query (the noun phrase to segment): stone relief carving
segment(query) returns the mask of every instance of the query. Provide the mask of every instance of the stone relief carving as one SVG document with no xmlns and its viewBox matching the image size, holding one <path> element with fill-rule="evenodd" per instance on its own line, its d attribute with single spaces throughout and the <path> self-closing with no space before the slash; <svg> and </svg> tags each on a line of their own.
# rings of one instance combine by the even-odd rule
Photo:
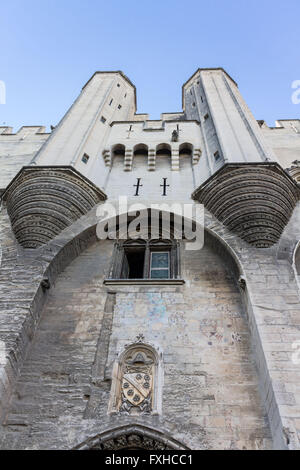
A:
<svg viewBox="0 0 300 470">
<path fill-rule="evenodd" d="M 2 196 L 8 211 L 13 230 L 19 243 L 25 248 L 33 249 L 46 244 L 83 215 L 87 214 L 95 205 L 106 199 L 106 195 L 96 186 L 74 168 L 65 166 L 47 167 L 30 166 L 23 167 L 17 175 L 8 186 Z"/>
<path fill-rule="evenodd" d="M 131 425 L 129 426 L 123 426 L 119 428 L 109 430 L 75 447 L 74 450 L 126 450 L 133 449 L 137 450 L 141 449 L 150 450 L 188 450 L 188 448 L 183 444 L 175 440 L 170 436 L 163 432 L 154 430 L 140 425 Z"/>
<path fill-rule="evenodd" d="M 130 356 L 125 359 L 122 372 L 121 394 L 122 394 L 119 412 L 122 413 L 130 414 L 131 410 L 138 411 L 143 414 L 147 414 L 151 413 L 152 409 L 153 379 L 153 374 L 154 358 L 142 348 L 142 345 L 130 351 Z"/>
<path fill-rule="evenodd" d="M 156 351 L 148 344 L 144 342 L 144 336 L 140 334 L 136 338 L 136 342 L 125 346 L 125 350 L 115 366 L 112 390 L 112 407 L 111 412 L 130 415 L 145 415 L 153 413 L 157 408 L 158 376 L 158 356 Z"/>
</svg>

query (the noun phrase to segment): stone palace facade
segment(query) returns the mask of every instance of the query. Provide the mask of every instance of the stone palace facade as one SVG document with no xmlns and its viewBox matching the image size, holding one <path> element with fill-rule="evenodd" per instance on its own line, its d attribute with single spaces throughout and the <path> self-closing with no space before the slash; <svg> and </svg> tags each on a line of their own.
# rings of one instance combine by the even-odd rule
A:
<svg viewBox="0 0 300 470">
<path fill-rule="evenodd" d="M 182 88 L 183 112 L 162 113 L 160 120 L 149 120 L 148 114 L 136 114 L 136 88 L 122 72 L 96 72 L 57 126 L 47 134 L 42 126 L 25 126 L 15 133 L 8 127 L 0 127 L 0 248 L 0 449 L 300 449 L 300 203 L 300 120 L 281 120 L 273 127 L 255 119 L 242 97 L 234 80 L 222 68 L 197 70 Z M 204 226 L 192 215 L 189 220 L 194 228 L 204 229 L 204 246 L 196 250 L 188 249 L 182 223 L 177 225 L 173 204 L 187 205 L 193 209 L 204 207 Z M 157 236 L 152 236 L 146 228 L 141 229 L 139 238 L 121 236 L 134 219 L 130 205 L 141 204 L 140 220 L 150 221 L 152 204 L 157 204 Z M 116 237 L 99 238 L 99 211 L 109 204 L 119 208 L 119 196 L 127 197 L 128 211 L 119 210 L 105 221 L 116 226 Z M 171 230 L 167 237 L 161 223 L 169 216 Z"/>
</svg>

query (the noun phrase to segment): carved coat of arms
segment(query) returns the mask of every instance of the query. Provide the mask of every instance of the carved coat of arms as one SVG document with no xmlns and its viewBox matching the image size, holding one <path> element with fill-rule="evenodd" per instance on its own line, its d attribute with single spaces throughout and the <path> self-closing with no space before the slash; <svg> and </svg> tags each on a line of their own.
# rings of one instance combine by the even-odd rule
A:
<svg viewBox="0 0 300 470">
<path fill-rule="evenodd" d="M 124 365 L 121 383 L 121 402 L 119 410 L 120 413 L 130 413 L 134 410 L 140 413 L 146 414 L 151 413 L 152 409 L 153 381 L 153 373 L 154 361 L 152 356 L 141 348 L 138 347 L 132 351 L 129 357 L 127 357 Z"/>
<path fill-rule="evenodd" d="M 152 390 L 152 376 L 147 374 L 139 373 L 133 373 L 131 374 L 124 374 L 123 378 L 122 387 L 123 393 L 125 397 L 132 405 L 137 406 L 141 405 L 142 402 L 148 397 Z"/>
</svg>

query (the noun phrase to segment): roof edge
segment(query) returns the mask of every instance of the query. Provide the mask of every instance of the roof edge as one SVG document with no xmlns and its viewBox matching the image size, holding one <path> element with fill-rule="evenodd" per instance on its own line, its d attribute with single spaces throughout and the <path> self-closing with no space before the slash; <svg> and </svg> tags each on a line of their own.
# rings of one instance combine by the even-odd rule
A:
<svg viewBox="0 0 300 470">
<path fill-rule="evenodd" d="M 121 75 L 122 78 L 126 80 L 129 85 L 133 87 L 134 91 L 135 101 L 135 107 L 137 110 L 137 105 L 136 88 L 134 84 L 131 81 L 121 70 L 116 70 L 118 71 L 96 71 L 85 84 L 82 88 L 83 91 L 84 89 L 97 74 L 117 74 Z"/>
<path fill-rule="evenodd" d="M 238 87 L 238 86 L 237 82 L 233 79 L 223 67 L 219 67 L 213 68 L 198 68 L 191 76 L 182 86 L 182 107 L 184 111 L 184 89 L 185 87 L 191 79 L 193 79 L 196 74 L 203 71 L 220 71 L 224 72 L 231 81 Z"/>
</svg>

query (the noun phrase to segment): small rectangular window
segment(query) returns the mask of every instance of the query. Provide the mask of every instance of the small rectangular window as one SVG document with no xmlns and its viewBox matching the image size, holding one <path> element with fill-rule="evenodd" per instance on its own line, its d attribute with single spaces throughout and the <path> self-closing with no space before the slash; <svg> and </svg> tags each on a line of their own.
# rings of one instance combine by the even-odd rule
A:
<svg viewBox="0 0 300 470">
<path fill-rule="evenodd" d="M 209 117 L 209 114 L 205 114 L 204 118 L 205 122 Z"/>
<path fill-rule="evenodd" d="M 118 243 L 114 248 L 113 261 L 109 275 L 110 279 L 154 279 L 159 280 L 174 279 L 178 279 L 179 253 L 177 243 L 170 240 L 154 240 L 150 241 L 140 240 L 129 240 Z"/>
<path fill-rule="evenodd" d="M 113 99 L 111 99 L 109 103 L 109 105 L 110 107 L 113 101 Z"/>
<path fill-rule="evenodd" d="M 220 160 L 221 156 L 219 152 L 217 150 L 214 154 L 214 157 L 216 162 Z"/>
<path fill-rule="evenodd" d="M 123 107 L 119 104 L 118 107 L 119 110 Z"/>
<path fill-rule="evenodd" d="M 127 93 L 125 93 L 124 98 L 128 97 L 127 96 Z"/>
<path fill-rule="evenodd" d="M 118 82 L 117 87 L 120 87 L 120 84 Z"/>
<path fill-rule="evenodd" d="M 169 252 L 151 252 L 150 274 L 150 278 L 154 278 L 167 279 L 169 278 L 170 271 L 169 262 Z"/>
<path fill-rule="evenodd" d="M 103 115 L 101 118 L 101 122 L 104 123 L 106 122 L 106 117 L 105 119 Z"/>
<path fill-rule="evenodd" d="M 89 157 L 86 153 L 85 153 L 82 158 L 82 162 L 86 164 L 88 163 Z"/>
</svg>

